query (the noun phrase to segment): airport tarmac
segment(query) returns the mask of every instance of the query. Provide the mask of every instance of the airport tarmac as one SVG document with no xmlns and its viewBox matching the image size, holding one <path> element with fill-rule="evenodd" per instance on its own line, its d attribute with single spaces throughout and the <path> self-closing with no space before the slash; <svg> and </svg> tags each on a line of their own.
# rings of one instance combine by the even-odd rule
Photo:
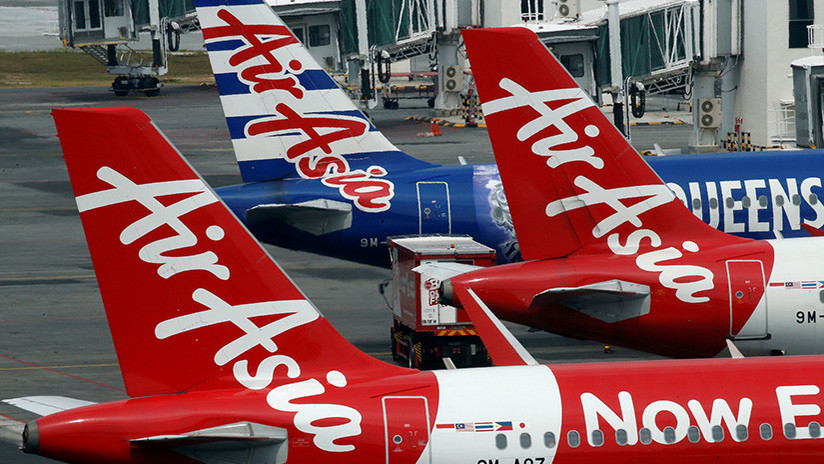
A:
<svg viewBox="0 0 824 464">
<path fill-rule="evenodd" d="M 166 86 L 160 97 L 115 97 L 108 88 L 0 89 L 0 399 L 32 395 L 59 395 L 99 402 L 122 399 L 126 396 L 87 247 L 50 111 L 54 107 L 134 106 L 147 113 L 213 187 L 240 181 L 217 92 L 213 86 Z M 354 344 L 375 357 L 391 362 L 388 342 L 392 314 L 377 289 L 380 282 L 391 277 L 391 271 L 268 246 L 271 254 L 340 332 Z M 369 112 L 376 124 L 400 149 L 431 162 L 455 164 L 460 154 L 470 163 L 494 162 L 485 128 L 442 128 L 442 137 L 425 137 L 430 125 L 405 119 L 409 116 L 426 116 L 432 113 L 423 102 L 403 102 L 400 110 L 375 109 Z M 548 363 L 658 358 L 652 355 L 616 348 L 614 354 L 604 354 L 602 344 L 565 338 L 509 324 L 515 334 L 539 361 Z M 639 150 L 651 149 L 655 141 L 664 149 L 685 147 L 692 126 L 686 125 L 639 127 L 633 129 L 634 143 Z M 37 456 L 24 455 L 16 449 L 15 439 L 0 433 L 0 464 L 54 462 Z M 23 423 L 37 416 L 0 402 L 0 423 L 20 429 Z"/>
</svg>

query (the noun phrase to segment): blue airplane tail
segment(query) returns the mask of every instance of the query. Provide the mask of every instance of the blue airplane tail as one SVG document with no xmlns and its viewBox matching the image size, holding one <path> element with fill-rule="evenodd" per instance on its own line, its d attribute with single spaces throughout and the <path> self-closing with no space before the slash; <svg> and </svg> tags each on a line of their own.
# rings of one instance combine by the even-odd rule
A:
<svg viewBox="0 0 824 464">
<path fill-rule="evenodd" d="M 391 171 L 425 168 L 432 165 L 414 158 L 401 151 L 381 134 L 328 74 L 318 64 L 285 24 L 263 0 L 194 0 L 242 177 L 245 182 L 270 180 L 296 176 L 307 179 L 318 179 L 333 187 L 354 180 L 374 183 L 377 190 L 388 188 L 381 185 L 381 178 Z"/>
</svg>

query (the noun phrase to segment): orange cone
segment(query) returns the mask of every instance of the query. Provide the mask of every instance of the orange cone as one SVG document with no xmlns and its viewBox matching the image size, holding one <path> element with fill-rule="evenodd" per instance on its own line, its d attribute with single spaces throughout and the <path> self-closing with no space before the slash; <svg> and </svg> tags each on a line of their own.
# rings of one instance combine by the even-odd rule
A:
<svg viewBox="0 0 824 464">
<path fill-rule="evenodd" d="M 430 122 L 431 131 L 433 136 L 441 136 L 440 128 L 438 123 L 436 119 L 432 118 Z"/>
</svg>

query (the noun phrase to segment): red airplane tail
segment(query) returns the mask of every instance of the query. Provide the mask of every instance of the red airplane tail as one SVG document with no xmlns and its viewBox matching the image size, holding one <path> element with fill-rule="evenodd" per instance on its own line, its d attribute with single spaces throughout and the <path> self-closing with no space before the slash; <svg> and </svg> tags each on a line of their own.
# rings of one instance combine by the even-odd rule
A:
<svg viewBox="0 0 824 464">
<path fill-rule="evenodd" d="M 579 250 L 596 252 L 606 249 L 609 241 L 614 241 L 610 248 L 636 249 L 645 236 L 654 247 L 667 238 L 682 241 L 695 239 L 733 241 L 740 240 L 719 232 L 703 223 L 687 210 L 627 141 L 532 32 L 524 28 L 511 28 L 467 30 L 463 33 L 472 68 L 523 257 L 527 260 L 567 256 Z M 616 237 L 643 228 L 652 231 L 624 238 L 618 243 Z M 685 249 L 693 250 L 692 242 Z"/>
<path fill-rule="evenodd" d="M 352 381 L 354 376 L 373 376 L 378 370 L 399 369 L 371 358 L 348 343 L 312 305 L 143 112 L 130 108 L 106 108 L 102 109 L 55 109 L 53 113 L 128 394 L 133 397 L 196 390 L 245 387 L 256 390 L 284 382 L 319 377 L 338 387 Z"/>
</svg>

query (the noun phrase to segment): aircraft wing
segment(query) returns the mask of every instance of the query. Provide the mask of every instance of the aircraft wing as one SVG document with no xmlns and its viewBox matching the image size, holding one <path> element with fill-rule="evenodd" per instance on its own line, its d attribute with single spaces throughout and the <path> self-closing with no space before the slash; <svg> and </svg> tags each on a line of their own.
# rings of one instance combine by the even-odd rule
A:
<svg viewBox="0 0 824 464">
<path fill-rule="evenodd" d="M 3 402 L 24 410 L 31 412 L 40 416 L 44 416 L 63 411 L 97 403 L 77 399 L 59 396 L 31 396 L 2 400 Z"/>
<path fill-rule="evenodd" d="M 548 289 L 534 296 L 530 306 L 538 308 L 551 305 L 562 305 L 608 323 L 613 323 L 647 314 L 650 310 L 650 290 L 649 286 L 618 280 L 611 280 L 577 287 L 565 287 Z"/>
<path fill-rule="evenodd" d="M 538 363 L 474 292 L 470 289 L 461 286 L 455 288 L 455 292 L 462 304 L 463 308 L 467 311 L 474 326 L 488 350 L 496 366 L 515 365 L 537 365 Z"/>
<path fill-rule="evenodd" d="M 263 204 L 255 206 L 247 211 L 247 222 L 251 224 L 275 220 L 279 221 L 314 235 L 322 235 L 352 227 L 352 204 L 326 199 L 317 199 L 293 204 Z"/>
</svg>

